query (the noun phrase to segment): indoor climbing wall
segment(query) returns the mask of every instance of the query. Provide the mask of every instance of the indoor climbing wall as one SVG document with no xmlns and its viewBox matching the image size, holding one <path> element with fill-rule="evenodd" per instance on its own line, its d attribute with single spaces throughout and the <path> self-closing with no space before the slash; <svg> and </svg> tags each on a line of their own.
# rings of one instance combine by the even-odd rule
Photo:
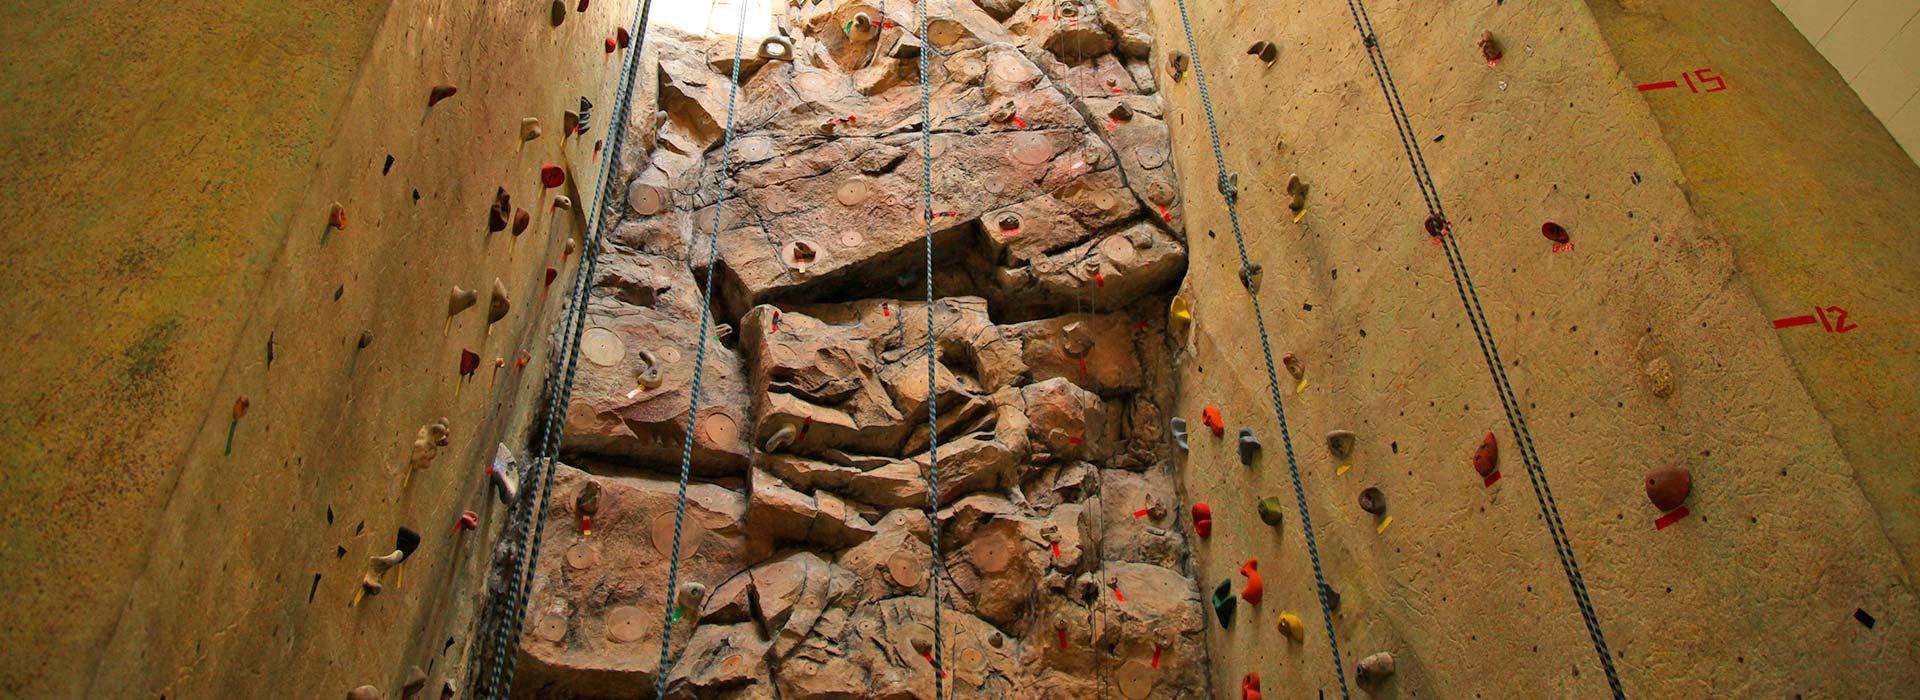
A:
<svg viewBox="0 0 1920 700">
<path fill-rule="evenodd" d="M 600 172 L 606 105 L 631 39 L 629 2 L 561 2 L 93 3 L 0 21 L 12 44 L 43 52 L 30 79 L 6 73 L 9 152 L 27 159 L 5 174 L 9 207 L 32 220 L 37 233 L 8 232 L 5 257 L 27 283 L 8 307 L 5 327 L 19 332 L 19 381 L 6 382 L 6 485 L 0 653 L 0 696 L 43 698 L 471 697 L 459 682 L 493 540 L 512 508 L 489 491 L 487 471 L 501 447 L 521 455 L 549 366 L 548 337 L 574 275 L 585 218 Z M 14 139 L 32 127 L 36 146 Z M 49 114 L 69 123 L 47 130 Z"/>
<path fill-rule="evenodd" d="M 735 36 L 696 37 L 657 27 L 649 39 L 658 93 L 639 95 L 631 126 L 643 147 L 599 263 L 553 498 L 513 692 L 523 698 L 649 698 L 664 681 L 669 697 L 934 698 L 936 655 L 947 697 L 1209 697 L 1204 633 L 1210 615 L 1191 576 L 1167 410 L 1174 398 L 1165 306 L 1187 263 L 1183 218 L 1142 3 L 930 1 L 924 41 L 914 30 L 914 3 L 821 0 L 778 7 L 773 36 L 744 38 L 735 91 Z M 671 567 L 683 448 L 690 476 L 677 570 Z M 919 60 L 929 61 L 930 151 L 922 151 Z M 929 574 L 935 551 L 943 563 L 941 628 L 936 640 Z M 938 438 L 939 527 L 929 525 L 927 481 Z M 935 303 L 926 303 L 926 216 L 931 218 Z M 712 282 L 711 320 L 702 316 L 702 287 Z M 671 642 L 668 671 L 658 664 L 663 637 Z M 928 376 L 927 344 L 937 347 L 937 372 Z"/>
<path fill-rule="evenodd" d="M 1191 320 L 1177 357 L 1178 404 L 1192 446 L 1178 470 L 1190 508 L 1209 517 L 1196 548 L 1199 584 L 1229 602 L 1259 575 L 1260 600 L 1209 626 L 1213 687 L 1272 697 L 1899 697 L 1920 682 L 1912 583 L 1887 532 L 1906 532 L 1912 493 L 1880 453 L 1908 436 L 1861 450 L 1877 429 L 1896 434 L 1914 402 L 1869 385 L 1857 397 L 1829 379 L 1865 366 L 1836 358 L 1883 347 L 1875 362 L 1909 366 L 1901 331 L 1828 357 L 1801 344 L 1848 343 L 1834 312 L 1786 304 L 1800 278 L 1751 277 L 1755 269 L 1817 275 L 1844 299 L 1878 299 L 1886 278 L 1782 252 L 1779 241 L 1812 238 L 1761 213 L 1789 209 L 1847 230 L 1838 248 L 1880 240 L 1882 212 L 1915 213 L 1909 197 L 1842 185 L 1855 199 L 1841 204 L 1811 181 L 1775 178 L 1778 153 L 1727 124 L 1773 124 L 1791 142 L 1813 118 L 1777 120 L 1705 106 L 1752 83 L 1812 116 L 1808 92 L 1739 59 L 1811 49 L 1763 42 L 1720 53 L 1724 38 L 1754 33 L 1702 26 L 1675 2 L 1603 3 L 1604 27 L 1583 3 L 1242 3 L 1169 0 L 1153 4 L 1156 76 L 1164 89 L 1187 219 L 1190 265 L 1173 313 Z M 1663 4 L 1691 37 L 1683 63 L 1664 53 Z M 1902 240 L 1860 264 L 1896 266 L 1913 252 Z M 1836 183 L 1854 183 L 1853 165 L 1829 164 Z M 1636 63 L 1617 65 L 1607 42 L 1627 46 Z M 1862 108 L 1832 110 L 1843 133 Z M 1283 442 L 1273 394 L 1279 394 L 1292 444 Z M 1264 328 L 1251 322 L 1250 291 L 1258 293 Z M 1776 329 L 1778 319 L 1810 314 L 1803 325 Z M 1237 192 L 1235 224 L 1221 190 Z M 1879 168 L 1886 156 L 1849 160 Z M 1911 183 L 1911 166 L 1888 177 Z"/>
</svg>

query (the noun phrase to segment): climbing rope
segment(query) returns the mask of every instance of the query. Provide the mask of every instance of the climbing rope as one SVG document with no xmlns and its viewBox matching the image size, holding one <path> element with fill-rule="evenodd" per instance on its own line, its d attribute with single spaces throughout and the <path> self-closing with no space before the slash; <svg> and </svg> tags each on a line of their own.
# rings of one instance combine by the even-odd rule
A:
<svg viewBox="0 0 1920 700">
<path fill-rule="evenodd" d="M 1306 498 L 1284 411 L 1270 342 L 1256 288 L 1249 284 L 1247 289 L 1261 343 L 1270 395 L 1277 420 L 1316 584 L 1316 589 L 1331 650 L 1335 674 L 1343 700 L 1350 696 L 1332 619 L 1332 607 Z M 1237 210 L 1237 193 L 1230 183 L 1224 163 L 1224 154 L 1202 64 L 1184 0 L 1176 0 L 1188 47 L 1191 64 L 1207 122 L 1216 169 L 1217 184 L 1226 204 L 1241 265 L 1242 279 L 1250 279 L 1251 268 Z"/>
<path fill-rule="evenodd" d="M 667 583 L 660 651 L 655 682 L 657 700 L 664 699 L 670 675 L 671 630 L 677 616 L 675 605 L 696 420 L 701 395 L 704 360 L 708 344 L 717 251 L 717 242 L 735 136 L 736 102 L 740 78 L 745 25 L 751 3 L 741 2 L 735 34 L 735 42 L 728 96 L 725 135 L 716 186 L 713 221 L 708 240 L 707 260 L 701 300 L 699 335 L 690 390 L 691 394 L 680 466 L 674 525 L 674 536 Z"/>
<path fill-rule="evenodd" d="M 511 690 L 519 641 L 523 629 L 525 604 L 533 583 L 533 564 L 538 559 L 551 491 L 553 467 L 560 446 L 561 420 L 570 397 L 578 365 L 578 339 L 584 327 L 588 291 L 597 269 L 599 244 L 605 230 L 604 205 L 614 188 L 613 169 L 622 152 L 629 101 L 634 77 L 645 43 L 652 0 L 634 0 L 634 44 L 626 56 L 616 86 L 608 147 L 602 154 L 597 190 L 588 215 L 587 233 L 573 286 L 570 292 L 555 353 L 545 380 L 547 404 L 538 461 L 533 462 L 533 483 L 537 491 L 537 511 L 519 507 L 509 519 L 507 538 L 524 544 L 514 546 L 503 607 L 498 610 L 492 655 L 486 664 L 488 673 L 479 698 L 504 698 Z"/>
<path fill-rule="evenodd" d="M 1557 555 L 1615 700 L 1626 697 L 1571 544 L 1515 392 L 1506 373 L 1476 291 L 1419 146 L 1410 119 L 1403 104 L 1363 0 L 1348 0 L 1348 4 L 1393 118 L 1418 186 L 1428 209 L 1433 236 L 1444 249 L 1462 305 L 1467 312 L 1478 343 L 1501 400 L 1504 413 L 1516 439 L 1538 505 L 1552 537 Z"/>
<path fill-rule="evenodd" d="M 922 47 L 918 54 L 921 112 L 921 128 L 926 309 L 927 401 L 929 437 L 929 463 L 926 481 L 928 492 L 927 518 L 930 529 L 929 594 L 933 610 L 933 647 L 931 660 L 936 700 L 943 698 L 943 632 L 940 593 L 942 566 L 940 551 L 941 531 L 937 512 L 940 506 L 938 475 L 938 436 L 936 375 L 937 353 L 934 318 L 935 308 L 933 253 L 934 246 L 933 227 L 932 170 L 929 71 L 929 54 L 934 50 L 928 36 L 927 0 L 916 0 L 915 9 L 917 31 Z"/>
</svg>

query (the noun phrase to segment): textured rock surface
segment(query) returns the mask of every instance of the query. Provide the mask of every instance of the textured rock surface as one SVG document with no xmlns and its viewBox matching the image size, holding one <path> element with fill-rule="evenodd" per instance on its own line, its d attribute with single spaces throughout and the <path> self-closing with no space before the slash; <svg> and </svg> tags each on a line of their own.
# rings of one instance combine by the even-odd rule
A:
<svg viewBox="0 0 1920 700">
<path fill-rule="evenodd" d="M 947 691 L 957 697 L 1206 697 L 1205 611 L 1190 575 L 1162 410 L 1172 398 L 1162 311 L 1187 259 L 1162 110 L 1144 61 L 1152 49 L 1141 5 L 932 2 L 929 38 L 910 36 L 911 3 L 808 2 L 784 10 L 777 23 L 794 42 L 796 60 L 743 64 L 732 159 L 721 173 L 732 40 L 658 33 L 659 99 L 627 126 L 651 149 L 635 165 L 595 287 L 565 438 L 573 468 L 560 470 L 522 653 L 521 697 L 626 698 L 653 692 L 678 472 L 701 324 L 700 287 L 711 260 L 716 291 L 693 442 L 693 484 L 680 579 L 711 591 L 672 627 L 675 662 L 664 675 L 670 697 L 711 698 L 787 698 L 933 698 L 931 563 L 939 542 Z M 916 51 L 930 51 L 936 304 L 926 304 Z M 592 536 L 581 533 L 574 498 L 590 479 L 602 488 Z M 936 529 L 925 512 L 936 437 L 941 505 Z M 928 373 L 928 312 L 939 359 Z"/>
</svg>

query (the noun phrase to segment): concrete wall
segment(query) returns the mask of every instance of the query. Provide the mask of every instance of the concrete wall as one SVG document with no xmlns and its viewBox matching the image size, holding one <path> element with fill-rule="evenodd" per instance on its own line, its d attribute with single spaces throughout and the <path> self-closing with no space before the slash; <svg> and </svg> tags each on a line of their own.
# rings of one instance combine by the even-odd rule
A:
<svg viewBox="0 0 1920 700">
<path fill-rule="evenodd" d="M 1912 157 L 1920 159 L 1920 43 L 1920 0 L 1773 0 L 1775 4 L 1833 66 Z"/>
<path fill-rule="evenodd" d="M 70 698 L 338 697 L 363 682 L 394 692 L 410 664 L 449 678 L 464 653 L 486 546 L 505 513 L 487 494 L 481 466 L 497 441 L 520 441 L 536 403 L 549 331 L 561 294 L 541 296 L 545 268 L 572 269 L 561 248 L 583 225 L 577 211 L 552 213 L 536 178 L 543 162 L 564 165 L 575 180 L 563 192 L 583 202 L 597 171 L 593 142 L 604 135 L 617 60 L 602 48 L 631 5 L 603 1 L 551 28 L 546 3 L 470 3 L 435 0 L 161 4 L 112 1 L 0 8 L 0 41 L 13 49 L 0 74 L 0 143 L 14 160 L 0 176 L 0 255 L 11 267 L 0 324 L 14 339 L 9 381 L 0 384 L 0 437 L 7 445 L 0 476 L 0 697 Z M 397 526 L 419 529 L 426 541 L 385 594 L 349 608 L 368 556 L 390 550 Z M 446 323 L 447 294 L 453 285 L 484 290 L 498 277 L 510 291 L 514 311 L 488 331 L 482 304 Z M 417 429 L 442 415 L 451 419 L 451 446 L 403 489 L 405 462 Z M 535 221 L 525 236 L 486 232 L 486 210 L 502 185 Z M 560 115 L 584 94 L 597 102 L 597 128 L 582 139 L 561 139 Z M 463 384 L 455 371 L 463 348 L 484 357 L 478 376 Z M 520 148 L 519 121 L 530 115 L 544 121 L 546 136 Z M 478 510 L 485 534 L 453 535 L 455 517 Z M 429 111 L 426 97 L 435 84 L 455 84 L 460 92 Z M 331 202 L 345 206 L 346 229 L 327 229 Z M 251 401 L 225 449 L 237 397 Z M 532 355 L 524 371 L 511 364 L 522 349 Z M 508 362 L 495 384 L 490 373 L 496 357 Z"/>
<path fill-rule="evenodd" d="M 1712 3 L 1735 47 L 1694 30 L 1697 7 L 1666 1 L 1367 5 L 1533 435 L 1629 697 L 1893 697 L 1920 682 L 1912 575 L 1900 556 L 1912 506 L 1884 507 L 1907 484 L 1894 475 L 1914 404 L 1910 321 L 1898 307 L 1919 250 L 1897 238 L 1920 208 L 1906 196 L 1916 170 L 1834 73 L 1801 68 L 1822 61 L 1765 2 Z M 1604 697 L 1608 692 L 1444 257 L 1420 227 L 1427 214 L 1350 14 L 1343 3 L 1267 6 L 1188 0 L 1230 171 L 1238 173 L 1249 256 L 1265 267 L 1261 297 L 1275 353 L 1294 352 L 1307 367 L 1304 391 L 1281 375 L 1290 426 L 1328 580 L 1345 598 L 1335 619 L 1348 676 L 1362 656 L 1391 650 L 1400 671 L 1375 697 Z M 1253 468 L 1240 466 L 1231 441 L 1200 433 L 1182 471 L 1188 498 L 1213 505 L 1213 536 L 1198 547 L 1203 590 L 1259 558 L 1266 599 L 1210 639 L 1217 685 L 1232 689 L 1249 670 L 1263 673 L 1268 698 L 1335 697 L 1336 688 L 1286 463 L 1221 195 L 1194 78 L 1166 84 L 1193 248 L 1186 292 L 1196 303 L 1194 338 L 1180 365 L 1182 416 L 1219 406 L 1231 434 L 1250 425 L 1267 447 Z M 1827 334 L 1818 325 L 1775 332 L 1771 319 L 1812 312 L 1803 280 L 1824 279 L 1817 296 L 1889 325 L 1877 333 Z M 1641 476 L 1667 464 L 1689 468 L 1695 479 L 1689 517 L 1658 531 Z M 1723 93 L 1639 92 L 1635 85 L 1711 66 L 1729 82 Z M 1503 479 L 1485 487 L 1468 460 L 1488 430 L 1504 450 Z M 1342 476 L 1321 439 L 1335 428 L 1359 434 L 1357 455 Z M 1155 3 L 1160 59 L 1183 37 L 1174 2 Z M 1282 187 L 1290 172 L 1312 185 L 1306 217 L 1293 224 Z M 1367 485 L 1385 490 L 1391 524 L 1360 511 L 1355 497 Z M 1262 525 L 1253 501 L 1271 494 L 1288 503 L 1284 527 Z M 1305 643 L 1288 643 L 1274 627 L 1282 609 L 1305 618 Z M 1505 60 L 1490 69 L 1475 44 L 1487 29 L 1505 45 Z M 1550 220 L 1569 230 L 1574 250 L 1555 253 L 1539 231 Z M 1282 47 L 1271 68 L 1244 52 L 1259 39 Z M 1871 630 L 1853 618 L 1856 608 L 1877 618 Z"/>
</svg>

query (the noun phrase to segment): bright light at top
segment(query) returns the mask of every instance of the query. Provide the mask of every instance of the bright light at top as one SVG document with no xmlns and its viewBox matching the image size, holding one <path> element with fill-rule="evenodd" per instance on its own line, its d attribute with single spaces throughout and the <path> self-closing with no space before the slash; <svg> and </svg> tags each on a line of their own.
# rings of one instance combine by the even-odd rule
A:
<svg viewBox="0 0 1920 700">
<path fill-rule="evenodd" d="M 651 21 L 698 35 L 708 36 L 731 35 L 739 21 L 740 2 L 746 2 L 748 15 L 744 34 L 749 38 L 762 38 L 773 33 L 774 0 L 670 0 L 653 4 Z"/>
</svg>

